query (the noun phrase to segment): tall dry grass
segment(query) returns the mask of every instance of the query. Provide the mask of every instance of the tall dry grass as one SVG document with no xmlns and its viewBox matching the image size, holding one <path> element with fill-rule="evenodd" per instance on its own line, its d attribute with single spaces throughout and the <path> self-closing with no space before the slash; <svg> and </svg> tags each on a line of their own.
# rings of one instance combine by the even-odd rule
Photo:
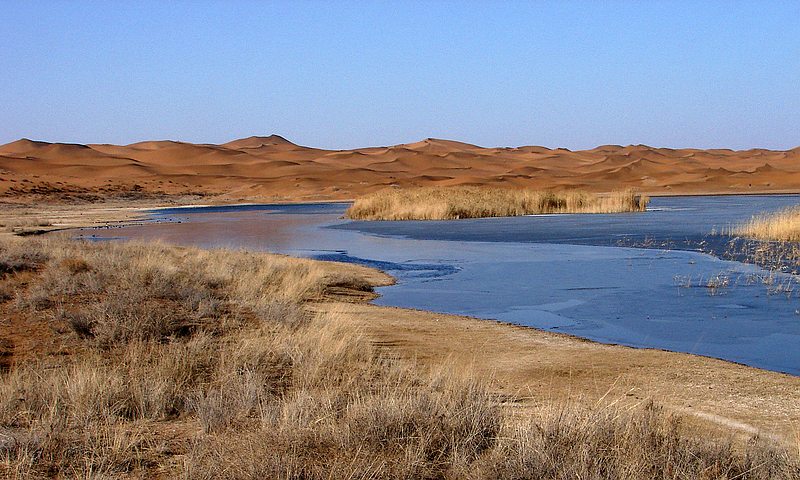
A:
<svg viewBox="0 0 800 480">
<path fill-rule="evenodd" d="M 422 187 L 405 189 L 386 189 L 358 198 L 346 212 L 346 217 L 357 220 L 440 220 L 557 213 L 611 213 L 644 211 L 650 198 L 631 189 L 613 192 L 607 195 L 596 194 L 579 191 L 565 191 L 561 192 L 481 187 Z"/>
<path fill-rule="evenodd" d="M 731 234 L 760 240 L 771 241 L 800 242 L 800 207 L 792 207 L 774 213 L 755 216 L 748 221 L 731 229 Z"/>
<path fill-rule="evenodd" d="M 571 478 L 592 479 L 653 479 L 658 478 L 727 479 L 742 478 L 755 479 L 792 478 L 800 473 L 797 466 L 777 451 L 755 438 L 744 453 L 726 442 L 709 443 L 686 435 L 682 429 L 680 418 L 666 413 L 659 407 L 649 403 L 631 410 L 624 410 L 612 407 L 589 410 L 575 406 L 552 406 L 546 409 L 541 418 L 508 426 L 498 447 L 491 452 L 482 471 L 483 478 L 509 479 L 567 479 Z"/>
<path fill-rule="evenodd" d="M 115 478 L 183 477 L 188 479 L 459 478 L 565 478 L 629 479 L 638 478 L 797 478 L 799 466 L 785 453 L 766 445 L 751 445 L 744 450 L 687 438 L 676 419 L 651 406 L 629 413 L 610 408 L 590 412 L 564 405 L 523 423 L 511 416 L 484 383 L 463 372 L 428 373 L 408 361 L 387 359 L 374 348 L 371 340 L 342 314 L 311 315 L 302 303 L 320 296 L 330 284 L 345 289 L 349 280 L 318 263 L 262 254 L 123 244 L 89 244 L 60 241 L 28 241 L 0 247 L 0 262 L 18 266 L 1 275 L 16 287 L 15 299 L 2 304 L 3 312 L 50 323 L 54 331 L 66 326 L 60 341 L 73 346 L 70 355 L 45 355 L 16 363 L 0 377 L 0 473 L 9 478 L 54 477 Z"/>
</svg>

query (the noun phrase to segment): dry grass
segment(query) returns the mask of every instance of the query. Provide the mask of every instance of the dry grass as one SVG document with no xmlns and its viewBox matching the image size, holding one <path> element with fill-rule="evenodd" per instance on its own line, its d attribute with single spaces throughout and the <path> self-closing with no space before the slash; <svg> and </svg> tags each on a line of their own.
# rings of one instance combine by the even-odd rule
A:
<svg viewBox="0 0 800 480">
<path fill-rule="evenodd" d="M 0 377 L 0 472 L 8 477 L 99 477 L 272 478 L 599 478 L 797 478 L 800 469 L 787 454 L 764 445 L 751 445 L 743 451 L 687 437 L 676 419 L 651 406 L 627 413 L 610 407 L 592 412 L 561 406 L 520 424 L 490 391 L 488 383 L 449 372 L 427 373 L 409 362 L 385 358 L 354 324 L 339 314 L 310 315 L 302 305 L 330 287 L 364 289 L 364 284 L 347 275 L 336 275 L 324 264 L 269 255 L 124 244 L 87 244 L 59 241 L 24 241 L 1 247 L 2 262 L 23 262 L 27 268 L 10 270 L 3 276 L 15 286 L 15 301 L 2 304 L 3 311 L 29 321 L 46 322 L 70 350 L 18 361 Z"/>
<path fill-rule="evenodd" d="M 645 404 L 629 412 L 613 408 L 587 410 L 576 407 L 568 408 L 556 406 L 547 410 L 539 420 L 510 426 L 500 443 L 487 460 L 488 468 L 482 471 L 484 478 L 511 479 L 634 479 L 653 478 L 731 479 L 738 478 L 757 479 L 792 478 L 800 473 L 796 465 L 790 465 L 780 453 L 754 439 L 745 453 L 736 450 L 731 444 L 721 443 L 712 444 L 688 437 L 682 431 L 680 419 L 667 414 L 652 404 Z"/>
<path fill-rule="evenodd" d="M 644 211 L 649 201 L 647 195 L 640 195 L 631 189 L 613 192 L 607 195 L 594 194 L 578 191 L 567 191 L 559 192 L 479 187 L 456 187 L 442 188 L 427 187 L 406 189 L 387 189 L 356 199 L 345 215 L 354 220 L 440 220 L 559 213 L 612 213 Z"/>
<path fill-rule="evenodd" d="M 36 268 L 41 267 L 48 257 L 39 249 L 32 250 L 27 247 L 26 243 L 22 242 L 5 242 L 0 244 L 0 277 L 20 271 L 32 270 Z"/>
<path fill-rule="evenodd" d="M 54 225 L 50 220 L 41 218 L 31 217 L 21 217 L 17 218 L 3 220 L 0 224 L 0 231 L 4 229 L 9 232 L 19 234 L 24 234 L 28 232 L 41 230 L 42 227 L 50 227 Z"/>
<path fill-rule="evenodd" d="M 794 207 L 770 214 L 765 214 L 753 217 L 750 221 L 744 223 L 732 229 L 731 234 L 762 240 L 775 241 L 796 242 L 800 241 L 800 207 Z"/>
<path fill-rule="evenodd" d="M 731 236 L 724 251 L 719 252 L 723 258 L 729 258 L 739 261 L 756 264 L 769 271 L 769 280 L 777 273 L 790 273 L 796 276 L 800 271 L 800 207 L 791 207 L 774 213 L 757 215 L 753 217 L 748 221 L 724 230 L 721 234 Z"/>
</svg>

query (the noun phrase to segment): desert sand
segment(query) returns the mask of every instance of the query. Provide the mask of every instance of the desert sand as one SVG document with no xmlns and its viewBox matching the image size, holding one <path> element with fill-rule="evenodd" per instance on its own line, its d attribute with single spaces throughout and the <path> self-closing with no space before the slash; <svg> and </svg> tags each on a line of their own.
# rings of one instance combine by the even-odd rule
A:
<svg viewBox="0 0 800 480">
<path fill-rule="evenodd" d="M 0 146 L 0 201 L 20 201 L 40 198 L 69 201 L 90 201 L 102 199 L 153 198 L 178 195 L 202 196 L 223 203 L 246 200 L 269 201 L 302 201 L 351 199 L 386 187 L 476 185 L 537 188 L 574 188 L 602 192 L 631 187 L 650 195 L 800 192 L 800 147 L 785 151 L 754 149 L 744 151 L 658 148 L 641 145 L 606 145 L 583 151 L 527 146 L 512 148 L 486 148 L 461 142 L 429 138 L 415 143 L 335 151 L 299 146 L 277 135 L 240 139 L 220 145 L 162 141 L 141 142 L 128 145 L 51 143 L 24 139 Z"/>
</svg>

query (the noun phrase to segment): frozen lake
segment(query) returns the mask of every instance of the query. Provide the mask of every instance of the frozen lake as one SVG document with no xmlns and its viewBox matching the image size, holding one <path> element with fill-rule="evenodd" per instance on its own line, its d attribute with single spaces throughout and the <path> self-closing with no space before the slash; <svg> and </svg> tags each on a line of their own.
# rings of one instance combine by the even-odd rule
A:
<svg viewBox="0 0 800 480">
<path fill-rule="evenodd" d="M 800 204 L 800 196 L 758 196 L 674 197 L 653 199 L 648 212 L 601 215 L 559 215 L 430 222 L 351 222 L 340 218 L 346 204 L 258 205 L 161 210 L 153 213 L 153 223 L 113 229 L 82 230 L 80 236 L 90 238 L 156 239 L 175 244 L 271 251 L 322 259 L 355 262 L 380 268 L 398 278 L 397 285 L 378 289 L 382 296 L 374 303 L 500 320 L 543 329 L 563 332 L 602 342 L 665 349 L 720 358 L 800 376 L 800 292 L 795 277 L 780 274 L 769 286 L 761 280 L 767 273 L 755 266 L 724 260 L 692 250 L 725 239 L 708 235 L 760 212 Z M 629 248 L 644 244 L 659 248 Z"/>
</svg>

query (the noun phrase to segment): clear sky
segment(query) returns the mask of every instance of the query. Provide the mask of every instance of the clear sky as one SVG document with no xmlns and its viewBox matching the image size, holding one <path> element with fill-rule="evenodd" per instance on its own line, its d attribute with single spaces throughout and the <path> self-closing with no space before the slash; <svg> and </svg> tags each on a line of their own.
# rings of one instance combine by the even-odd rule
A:
<svg viewBox="0 0 800 480">
<path fill-rule="evenodd" d="M 153 138 L 218 143 L 246 136 L 277 133 L 303 145 L 337 148 L 395 144 L 430 137 L 454 139 L 489 146 L 541 145 L 576 149 L 611 143 L 674 147 L 791 148 L 800 145 L 800 1 L 592 2 L 288 2 L 149 2 L 9 1 L 0 1 L 0 144 L 23 137 L 43 140 L 88 143 L 130 143 Z"/>
</svg>

